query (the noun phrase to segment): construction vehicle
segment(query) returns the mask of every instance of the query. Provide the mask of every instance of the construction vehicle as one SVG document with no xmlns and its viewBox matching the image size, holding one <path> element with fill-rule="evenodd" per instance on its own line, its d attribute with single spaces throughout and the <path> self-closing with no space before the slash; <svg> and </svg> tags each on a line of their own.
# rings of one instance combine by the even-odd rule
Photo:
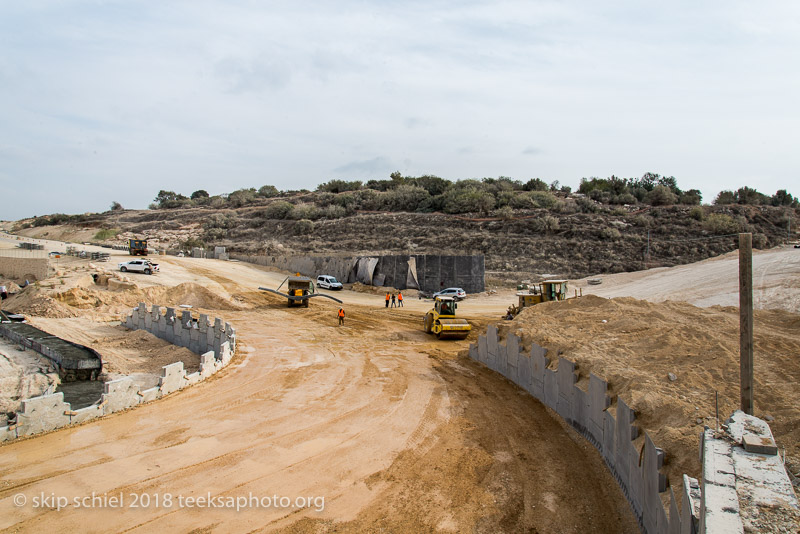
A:
<svg viewBox="0 0 800 534">
<path fill-rule="evenodd" d="M 544 302 L 565 300 L 567 297 L 567 280 L 548 280 L 535 284 L 519 286 L 517 294 L 519 302 L 515 315 L 525 307 L 535 305 Z"/>
<path fill-rule="evenodd" d="M 289 276 L 275 289 L 259 287 L 260 290 L 270 292 L 287 298 L 288 307 L 298 306 L 307 307 L 310 299 L 316 297 L 325 297 L 342 304 L 342 301 L 332 296 L 316 292 L 312 279 L 301 275 L 298 273 L 294 276 Z M 287 292 L 283 294 L 280 290 L 284 284 L 287 284 Z"/>
<path fill-rule="evenodd" d="M 471 325 L 464 319 L 455 318 L 457 303 L 454 297 L 436 296 L 433 309 L 427 312 L 423 320 L 425 333 L 434 333 L 438 339 L 465 339 L 469 334 L 471 330 Z"/>
<path fill-rule="evenodd" d="M 147 240 L 129 239 L 129 254 L 136 256 L 136 255 L 147 256 Z"/>
</svg>

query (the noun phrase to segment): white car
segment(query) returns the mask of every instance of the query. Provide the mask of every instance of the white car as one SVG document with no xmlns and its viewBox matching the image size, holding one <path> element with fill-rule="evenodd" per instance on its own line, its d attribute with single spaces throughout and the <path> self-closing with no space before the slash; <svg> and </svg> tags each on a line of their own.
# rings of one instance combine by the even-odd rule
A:
<svg viewBox="0 0 800 534">
<path fill-rule="evenodd" d="M 433 298 L 436 298 L 438 296 L 446 296 L 453 297 L 457 301 L 465 299 L 467 295 L 465 291 L 461 288 L 448 288 L 433 294 Z"/>
<path fill-rule="evenodd" d="M 344 287 L 342 285 L 335 277 L 327 275 L 321 275 L 316 278 L 317 287 L 324 289 L 336 290 L 340 290 Z"/>
<path fill-rule="evenodd" d="M 125 262 L 118 264 L 120 272 L 139 272 L 150 275 L 159 271 L 159 267 L 158 264 L 153 263 L 149 260 L 143 259 L 138 259 Z"/>
</svg>

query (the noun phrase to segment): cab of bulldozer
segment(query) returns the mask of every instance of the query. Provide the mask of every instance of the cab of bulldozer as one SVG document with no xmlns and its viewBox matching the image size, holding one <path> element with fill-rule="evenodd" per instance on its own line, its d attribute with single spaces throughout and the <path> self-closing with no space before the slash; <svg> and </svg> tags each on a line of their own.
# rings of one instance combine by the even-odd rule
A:
<svg viewBox="0 0 800 534">
<path fill-rule="evenodd" d="M 541 282 L 543 301 L 556 301 L 565 300 L 567 297 L 567 280 L 550 280 Z"/>
<path fill-rule="evenodd" d="M 455 311 L 457 306 L 453 298 L 437 298 L 434 306 L 436 311 L 440 315 L 455 315 Z"/>
</svg>

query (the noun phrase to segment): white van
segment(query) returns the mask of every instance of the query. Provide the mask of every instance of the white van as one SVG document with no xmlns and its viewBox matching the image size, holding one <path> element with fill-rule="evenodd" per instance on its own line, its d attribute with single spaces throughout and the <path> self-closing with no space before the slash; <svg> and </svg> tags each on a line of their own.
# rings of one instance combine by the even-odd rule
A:
<svg viewBox="0 0 800 534">
<path fill-rule="evenodd" d="M 327 275 L 319 275 L 316 280 L 317 287 L 324 289 L 337 290 L 341 290 L 343 287 L 341 283 L 337 281 L 335 277 Z"/>
</svg>

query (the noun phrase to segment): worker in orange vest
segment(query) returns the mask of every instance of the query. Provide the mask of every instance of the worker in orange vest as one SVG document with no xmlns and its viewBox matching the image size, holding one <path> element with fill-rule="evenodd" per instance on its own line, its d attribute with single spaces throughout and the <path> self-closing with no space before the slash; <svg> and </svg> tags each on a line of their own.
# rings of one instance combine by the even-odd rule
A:
<svg viewBox="0 0 800 534">
<path fill-rule="evenodd" d="M 340 308 L 338 312 L 338 323 L 339 325 L 343 325 L 344 323 L 345 312 L 344 312 L 343 308 Z"/>
<path fill-rule="evenodd" d="M 390 293 L 387 292 L 385 299 L 385 307 L 388 308 L 391 296 L 390 298 Z"/>
<path fill-rule="evenodd" d="M 398 291 L 397 299 L 398 301 L 398 307 L 403 307 L 403 299 L 402 292 L 400 291 Z"/>
</svg>

